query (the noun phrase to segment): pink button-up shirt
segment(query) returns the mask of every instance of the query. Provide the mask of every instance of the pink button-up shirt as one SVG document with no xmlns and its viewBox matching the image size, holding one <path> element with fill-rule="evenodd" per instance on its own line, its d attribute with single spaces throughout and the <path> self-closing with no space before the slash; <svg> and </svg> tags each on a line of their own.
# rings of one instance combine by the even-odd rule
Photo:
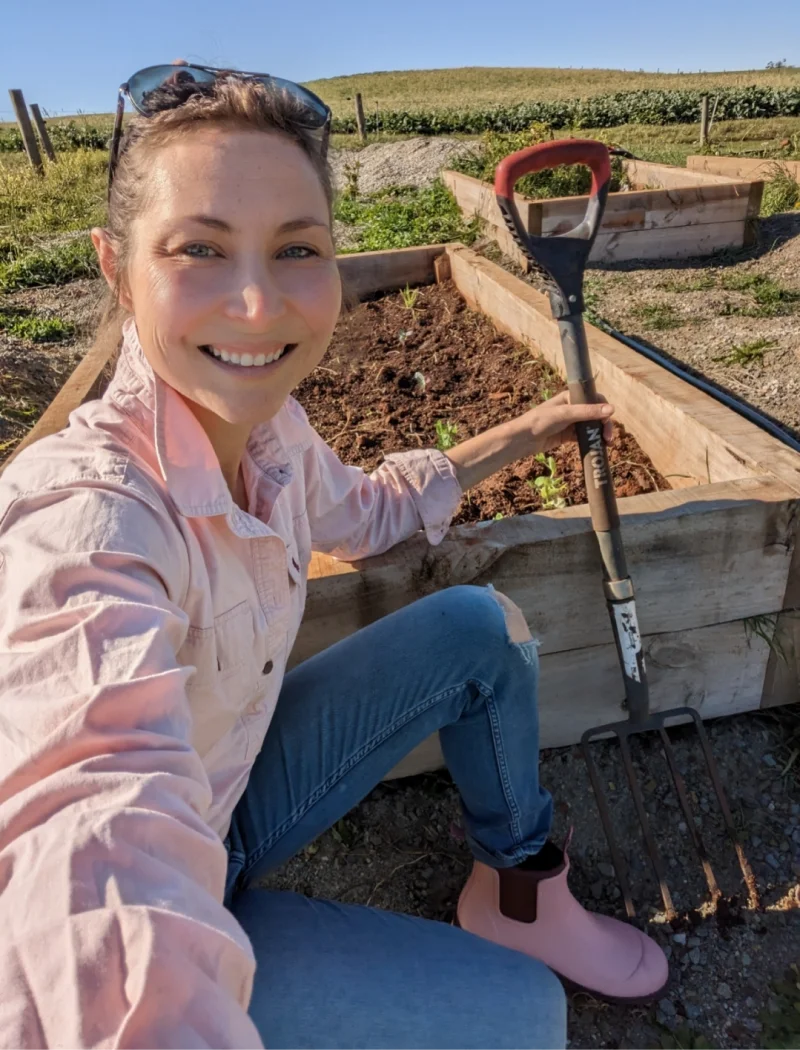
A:
<svg viewBox="0 0 800 1050">
<path fill-rule="evenodd" d="M 222 906 L 227 857 L 223 840 L 275 708 L 287 659 L 303 615 L 309 554 L 315 549 L 351 560 L 384 551 L 422 527 L 433 544 L 442 540 L 461 493 L 449 459 L 434 450 L 391 455 L 371 476 L 342 464 L 311 427 L 302 408 L 290 398 L 274 419 L 253 429 L 243 462 L 249 512 L 234 505 L 209 440 L 182 398 L 152 373 L 130 321 L 114 378 L 103 398 L 78 408 L 64 431 L 29 446 L 0 477 L 0 1044 L 4 1047 L 246 1047 L 262 1045 L 247 1012 L 255 964 L 251 946 L 235 918 Z"/>
</svg>

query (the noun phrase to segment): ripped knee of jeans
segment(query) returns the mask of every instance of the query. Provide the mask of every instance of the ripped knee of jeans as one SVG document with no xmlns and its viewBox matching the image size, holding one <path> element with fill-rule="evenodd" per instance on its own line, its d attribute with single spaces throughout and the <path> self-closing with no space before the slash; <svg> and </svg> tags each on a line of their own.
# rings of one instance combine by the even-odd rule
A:
<svg viewBox="0 0 800 1050">
<path fill-rule="evenodd" d="M 512 644 L 523 645 L 530 643 L 538 645 L 533 639 L 523 613 L 519 607 L 509 598 L 489 585 L 488 589 L 494 598 L 504 611 L 508 639 Z"/>
</svg>

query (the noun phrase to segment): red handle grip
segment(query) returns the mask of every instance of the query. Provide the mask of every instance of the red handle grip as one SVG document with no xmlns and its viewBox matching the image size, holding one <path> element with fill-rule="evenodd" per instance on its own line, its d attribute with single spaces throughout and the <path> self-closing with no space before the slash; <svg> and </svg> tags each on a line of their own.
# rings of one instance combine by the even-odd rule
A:
<svg viewBox="0 0 800 1050">
<path fill-rule="evenodd" d="M 509 200 L 513 199 L 514 186 L 524 175 L 563 165 L 585 164 L 592 171 L 592 197 L 597 194 L 602 186 L 610 180 L 611 168 L 608 150 L 604 144 L 594 140 L 566 139 L 538 144 L 509 155 L 497 166 L 495 176 L 495 193 Z"/>
</svg>

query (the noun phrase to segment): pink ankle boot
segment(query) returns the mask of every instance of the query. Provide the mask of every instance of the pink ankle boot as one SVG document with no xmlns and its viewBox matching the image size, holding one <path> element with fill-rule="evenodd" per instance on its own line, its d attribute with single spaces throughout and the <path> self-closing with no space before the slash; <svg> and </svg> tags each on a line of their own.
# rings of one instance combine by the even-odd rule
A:
<svg viewBox="0 0 800 1050">
<path fill-rule="evenodd" d="M 661 948 L 637 928 L 619 920 L 586 911 L 573 896 L 567 885 L 569 861 L 566 853 L 548 841 L 534 863 L 545 870 L 530 870 L 519 867 L 497 870 L 477 861 L 459 899 L 456 922 L 464 929 L 494 942 L 537 958 L 543 962 L 568 984 L 602 998 L 618 1002 L 639 1003 L 660 998 L 668 982 L 668 962 Z"/>
</svg>

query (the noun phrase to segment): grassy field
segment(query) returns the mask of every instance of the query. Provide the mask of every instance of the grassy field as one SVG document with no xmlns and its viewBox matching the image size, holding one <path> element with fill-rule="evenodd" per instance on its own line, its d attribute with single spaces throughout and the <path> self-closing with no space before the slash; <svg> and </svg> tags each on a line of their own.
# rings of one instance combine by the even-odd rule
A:
<svg viewBox="0 0 800 1050">
<path fill-rule="evenodd" d="M 414 110 L 459 107 L 483 108 L 494 105 L 519 103 L 533 98 L 546 100 L 578 97 L 641 89 L 697 89 L 756 85 L 785 88 L 800 85 L 800 68 L 713 73 L 686 73 L 670 74 L 594 69 L 498 68 L 468 67 L 456 69 L 372 73 L 310 81 L 307 85 L 328 103 L 336 115 L 351 115 L 355 93 L 360 92 L 367 108 Z"/>
</svg>

